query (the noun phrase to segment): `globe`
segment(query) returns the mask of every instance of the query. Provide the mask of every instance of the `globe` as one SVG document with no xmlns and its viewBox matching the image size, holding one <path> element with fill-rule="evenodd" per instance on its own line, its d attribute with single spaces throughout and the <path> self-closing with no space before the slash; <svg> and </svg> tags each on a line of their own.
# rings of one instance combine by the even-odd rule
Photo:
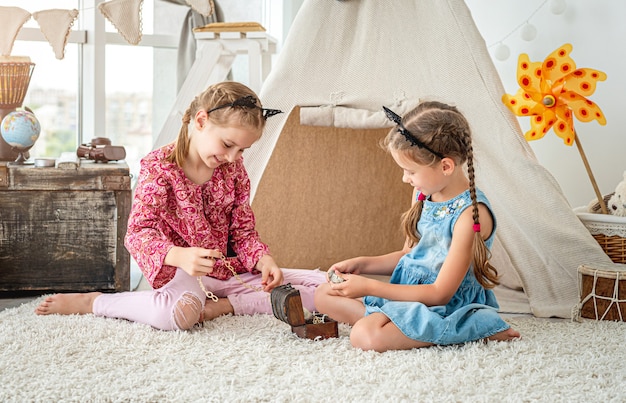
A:
<svg viewBox="0 0 626 403">
<path fill-rule="evenodd" d="M 41 128 L 39 122 L 33 113 L 28 110 L 14 111 L 5 116 L 0 124 L 0 134 L 4 141 L 20 153 L 15 162 L 21 164 L 27 159 L 24 155 L 35 143 L 39 136 Z"/>
</svg>

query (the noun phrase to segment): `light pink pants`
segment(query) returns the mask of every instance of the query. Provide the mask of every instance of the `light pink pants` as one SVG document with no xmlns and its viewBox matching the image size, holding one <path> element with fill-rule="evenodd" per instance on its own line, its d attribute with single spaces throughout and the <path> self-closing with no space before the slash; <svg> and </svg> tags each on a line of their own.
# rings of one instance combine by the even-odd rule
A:
<svg viewBox="0 0 626 403">
<path fill-rule="evenodd" d="M 198 282 L 196 277 L 192 277 L 179 268 L 173 279 L 160 289 L 143 291 L 133 291 L 100 295 L 93 302 L 93 313 L 97 316 L 125 319 L 149 325 L 160 330 L 176 330 L 189 327 L 197 322 L 205 303 L 214 303 L 207 299 Z M 233 307 L 236 315 L 272 314 L 270 294 L 253 290 L 245 286 L 237 279 L 220 280 L 204 276 L 202 280 L 204 287 L 220 298 L 227 298 Z M 294 269 L 282 269 L 285 284 L 289 283 L 300 291 L 303 307 L 312 312 L 316 311 L 314 304 L 314 292 L 317 286 L 326 281 L 326 273 L 318 270 Z M 245 273 L 238 276 L 251 287 L 261 287 L 262 275 Z"/>
</svg>

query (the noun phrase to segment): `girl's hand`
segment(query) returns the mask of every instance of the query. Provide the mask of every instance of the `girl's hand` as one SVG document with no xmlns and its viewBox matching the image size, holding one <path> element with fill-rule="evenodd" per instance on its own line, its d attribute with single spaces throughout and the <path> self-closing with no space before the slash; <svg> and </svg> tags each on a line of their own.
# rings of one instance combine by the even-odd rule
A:
<svg viewBox="0 0 626 403">
<path fill-rule="evenodd" d="M 215 259 L 222 257 L 221 251 L 216 249 L 208 249 L 197 247 L 177 247 L 175 246 L 170 249 L 164 260 L 164 264 L 179 267 L 184 271 L 191 276 L 203 276 L 212 273 L 215 263 Z"/>
<path fill-rule="evenodd" d="M 387 275 L 391 275 L 402 256 L 407 253 L 403 250 L 399 250 L 384 255 L 374 256 L 362 256 L 351 258 L 334 264 L 329 268 L 329 272 L 331 269 L 338 273 L 358 274 Z"/>
<path fill-rule="evenodd" d="M 349 259 L 333 264 L 328 270 L 329 271 L 333 270 L 336 272 L 341 273 L 360 274 L 360 264 L 358 256 L 357 258 L 353 258 Z"/>
<path fill-rule="evenodd" d="M 274 288 L 282 284 L 283 280 L 283 274 L 281 269 L 279 268 L 270 255 L 264 255 L 259 261 L 256 266 L 256 269 L 260 271 L 262 276 L 262 280 L 263 290 L 266 292 L 270 292 Z"/>
<path fill-rule="evenodd" d="M 355 274 L 342 274 L 341 277 L 345 280 L 340 283 L 330 283 L 331 289 L 335 291 L 338 295 L 351 298 L 359 298 L 368 295 L 374 294 L 370 291 L 374 284 L 375 280 Z"/>
<path fill-rule="evenodd" d="M 269 292 L 276 287 L 282 284 L 283 280 L 283 274 L 281 269 L 277 266 L 269 267 L 265 266 L 262 271 L 262 283 L 264 291 Z"/>
</svg>

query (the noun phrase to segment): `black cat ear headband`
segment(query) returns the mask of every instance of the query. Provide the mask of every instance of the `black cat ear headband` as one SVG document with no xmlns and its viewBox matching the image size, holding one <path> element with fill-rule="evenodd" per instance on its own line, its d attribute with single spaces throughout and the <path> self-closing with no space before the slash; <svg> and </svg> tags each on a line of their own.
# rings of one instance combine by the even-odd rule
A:
<svg viewBox="0 0 626 403">
<path fill-rule="evenodd" d="M 276 115 L 283 112 L 281 110 L 273 109 L 262 108 L 256 104 L 257 100 L 253 95 L 249 95 L 247 96 L 241 97 L 230 103 L 221 105 L 207 111 L 208 115 L 209 114 L 214 111 L 230 107 L 234 108 L 238 107 L 240 108 L 259 109 L 262 111 L 263 117 L 266 121 L 268 117 Z"/>
<path fill-rule="evenodd" d="M 402 123 L 402 118 L 394 112 L 387 108 L 388 107 L 382 106 L 385 112 L 388 119 L 395 123 L 398 127 L 398 131 L 413 145 L 427 150 L 434 155 L 442 159 L 444 158 L 444 155 L 432 149 L 418 139 L 406 129 Z"/>
</svg>

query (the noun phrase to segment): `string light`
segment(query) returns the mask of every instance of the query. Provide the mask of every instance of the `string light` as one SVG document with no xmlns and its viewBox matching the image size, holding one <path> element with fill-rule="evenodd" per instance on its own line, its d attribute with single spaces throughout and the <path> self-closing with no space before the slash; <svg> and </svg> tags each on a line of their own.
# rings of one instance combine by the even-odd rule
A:
<svg viewBox="0 0 626 403">
<path fill-rule="evenodd" d="M 502 43 L 500 43 L 496 49 L 495 52 L 495 58 L 501 61 L 504 61 L 508 59 L 510 55 L 510 50 L 508 46 Z"/>
<path fill-rule="evenodd" d="M 565 10 L 567 6 L 567 5 L 565 0 L 551 0 L 550 9 L 553 14 L 558 15 L 562 14 Z"/>
<path fill-rule="evenodd" d="M 531 24 L 527 22 L 523 27 L 521 31 L 521 38 L 526 41 L 531 41 L 535 39 L 537 34 L 537 30 L 534 25 Z"/>
<path fill-rule="evenodd" d="M 558 15 L 563 13 L 567 7 L 566 0 L 545 0 L 521 23 L 517 26 L 503 38 L 487 47 L 490 48 L 495 47 L 494 55 L 497 60 L 504 61 L 508 59 L 510 55 L 510 49 L 504 42 L 516 32 L 520 31 L 520 37 L 525 41 L 531 41 L 535 39 L 537 35 L 537 28 L 529 22 L 535 14 L 536 14 L 550 1 L 550 10 L 553 14 Z"/>
</svg>

